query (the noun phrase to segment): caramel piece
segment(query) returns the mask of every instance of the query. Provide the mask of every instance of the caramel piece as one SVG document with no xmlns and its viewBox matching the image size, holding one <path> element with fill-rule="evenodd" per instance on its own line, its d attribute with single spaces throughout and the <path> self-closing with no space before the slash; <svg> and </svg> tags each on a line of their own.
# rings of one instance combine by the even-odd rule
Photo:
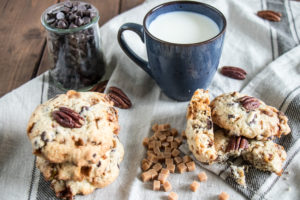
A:
<svg viewBox="0 0 300 200">
<path fill-rule="evenodd" d="M 167 180 L 168 175 L 166 174 L 162 174 L 161 172 L 158 176 L 158 179 L 157 180 L 161 182 L 159 183 L 163 183 L 161 184 L 165 183 L 166 179 Z"/>
<path fill-rule="evenodd" d="M 229 200 L 229 196 L 226 192 L 222 192 L 218 197 L 219 200 Z"/>
<path fill-rule="evenodd" d="M 160 189 L 161 184 L 160 181 L 156 180 L 154 180 L 153 185 L 153 190 L 155 191 L 159 191 Z"/>
<path fill-rule="evenodd" d="M 173 138 L 174 140 L 173 136 L 168 136 L 167 138 L 167 142 L 173 142 Z"/>
<path fill-rule="evenodd" d="M 179 155 L 180 153 L 181 152 L 177 149 L 173 149 L 172 153 L 170 154 L 174 157 L 175 157 Z"/>
<path fill-rule="evenodd" d="M 161 133 L 159 132 L 155 132 L 153 136 L 155 140 L 158 140 L 161 135 Z"/>
<path fill-rule="evenodd" d="M 175 165 L 173 164 L 169 164 L 167 165 L 167 169 L 168 169 L 170 173 L 174 173 L 175 171 Z"/>
<path fill-rule="evenodd" d="M 193 161 L 186 163 L 186 165 L 188 169 L 189 172 L 194 171 L 196 167 L 195 168 L 195 164 L 194 161 Z"/>
<path fill-rule="evenodd" d="M 149 169 L 151 170 L 146 171 L 150 173 L 151 177 L 152 180 L 156 178 L 158 176 L 158 172 L 153 169 Z"/>
<path fill-rule="evenodd" d="M 145 171 L 149 169 L 152 165 L 152 162 L 151 162 L 146 159 L 145 158 L 142 162 L 142 170 Z"/>
<path fill-rule="evenodd" d="M 170 194 L 169 192 L 168 199 L 169 200 L 178 200 L 178 196 L 177 193 L 173 192 L 171 192 Z"/>
<path fill-rule="evenodd" d="M 162 166 L 160 163 L 157 163 L 151 168 L 158 172 L 161 170 Z"/>
<path fill-rule="evenodd" d="M 152 131 L 154 131 L 154 132 L 158 130 L 158 124 L 156 122 L 153 126 L 152 124 Z"/>
<path fill-rule="evenodd" d="M 164 154 L 165 153 L 159 152 L 161 153 L 157 154 L 156 159 L 157 157 L 158 161 L 163 161 L 165 159 Z"/>
<path fill-rule="evenodd" d="M 170 124 L 161 124 L 159 125 L 158 126 L 158 130 L 161 131 L 166 131 L 170 130 Z"/>
<path fill-rule="evenodd" d="M 150 150 L 147 151 L 147 156 L 148 158 L 150 154 L 153 155 L 154 155 L 154 152 Z"/>
<path fill-rule="evenodd" d="M 169 173 L 170 173 L 168 169 L 164 168 L 162 168 L 160 173 L 163 174 L 169 175 Z"/>
<path fill-rule="evenodd" d="M 143 182 L 146 182 L 152 179 L 152 176 L 150 172 L 148 171 L 145 172 L 141 174 L 143 175 L 141 177 Z"/>
<path fill-rule="evenodd" d="M 174 142 L 171 142 L 171 149 L 177 149 L 179 145 L 178 144 L 176 141 L 172 141 Z"/>
<path fill-rule="evenodd" d="M 156 147 L 160 148 L 162 144 L 161 145 L 161 141 L 156 141 L 155 144 Z"/>
<path fill-rule="evenodd" d="M 153 150 L 156 155 L 160 154 L 161 152 L 159 147 L 157 146 L 155 146 Z"/>
<path fill-rule="evenodd" d="M 175 140 L 173 141 L 177 142 L 177 143 L 179 146 L 182 142 L 182 138 L 181 137 L 177 137 L 173 139 Z"/>
<path fill-rule="evenodd" d="M 171 147 L 165 147 L 165 152 L 170 152 L 170 154 L 172 150 Z"/>
<path fill-rule="evenodd" d="M 155 141 L 153 140 L 148 143 L 148 148 L 149 150 L 154 149 L 155 145 Z"/>
<path fill-rule="evenodd" d="M 185 139 L 186 139 L 186 135 L 185 131 L 182 131 L 181 136 Z"/>
<path fill-rule="evenodd" d="M 147 158 L 148 160 L 152 162 L 157 163 L 158 159 L 157 158 L 154 154 L 149 154 Z"/>
<path fill-rule="evenodd" d="M 165 164 L 168 165 L 169 164 L 173 164 L 173 159 L 171 158 L 166 158 L 165 160 Z"/>
<path fill-rule="evenodd" d="M 178 135 L 178 131 L 174 128 L 172 128 L 170 132 L 171 132 L 171 135 L 175 137 L 176 136 Z"/>
<path fill-rule="evenodd" d="M 191 161 L 191 160 L 190 156 L 186 155 L 183 157 L 183 162 L 186 163 Z"/>
<path fill-rule="evenodd" d="M 183 161 L 181 157 L 178 156 L 174 158 L 175 163 L 178 164 L 182 162 Z"/>
<path fill-rule="evenodd" d="M 199 183 L 195 181 L 193 181 L 193 182 L 190 186 L 191 191 L 195 192 L 198 188 L 199 187 Z"/>
<path fill-rule="evenodd" d="M 163 141 L 162 146 L 165 148 L 170 146 L 170 143 L 168 142 L 164 142 Z"/>
<path fill-rule="evenodd" d="M 147 137 L 143 139 L 143 145 L 146 147 L 148 147 L 149 142 L 149 138 Z"/>
<path fill-rule="evenodd" d="M 171 152 L 164 152 L 164 157 L 167 158 L 171 158 Z"/>
<path fill-rule="evenodd" d="M 187 168 L 185 164 L 183 163 L 181 163 L 177 165 L 178 170 L 181 175 L 183 173 L 186 172 Z"/>
<path fill-rule="evenodd" d="M 163 142 L 166 141 L 167 137 L 166 135 L 160 135 L 159 138 L 159 140 Z"/>
<path fill-rule="evenodd" d="M 163 188 L 165 192 L 169 192 L 168 191 L 172 190 L 172 186 L 171 186 L 170 182 L 166 181 L 163 183 Z"/>
<path fill-rule="evenodd" d="M 200 182 L 203 182 L 207 181 L 207 176 L 205 172 L 202 172 L 198 174 L 198 178 Z"/>
</svg>

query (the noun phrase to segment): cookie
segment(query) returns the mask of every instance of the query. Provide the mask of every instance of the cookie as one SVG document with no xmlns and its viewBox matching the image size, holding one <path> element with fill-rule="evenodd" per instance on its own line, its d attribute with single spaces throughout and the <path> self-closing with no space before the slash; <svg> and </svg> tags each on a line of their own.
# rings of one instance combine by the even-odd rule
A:
<svg viewBox="0 0 300 200">
<path fill-rule="evenodd" d="M 214 141 L 213 124 L 211 118 L 211 110 L 209 106 L 210 103 L 208 91 L 201 89 L 197 89 L 194 93 L 188 106 L 187 115 L 186 114 L 187 122 L 186 129 L 185 131 L 189 148 L 197 160 L 201 161 L 199 162 L 212 163 L 217 157 L 214 145 Z"/>
<path fill-rule="evenodd" d="M 81 175 L 81 180 L 75 180 L 70 177 L 70 179 L 61 180 L 59 174 L 59 173 L 66 174 L 72 174 L 71 170 L 63 171 L 72 166 L 70 163 L 56 164 L 47 162 L 44 158 L 37 158 L 37 166 L 43 174 L 46 179 L 51 181 L 51 184 L 57 196 L 61 198 L 68 198 L 69 196 L 73 196 L 77 194 L 81 194 L 85 195 L 91 193 L 97 188 L 102 188 L 108 185 L 114 181 L 118 177 L 119 173 L 119 166 L 122 160 L 123 160 L 124 152 L 123 146 L 117 138 L 116 141 L 116 146 L 110 150 L 104 155 L 108 156 L 106 158 L 102 157 L 100 160 L 100 163 L 106 163 L 106 165 L 103 169 L 102 165 L 96 164 L 92 164 L 85 167 L 84 171 Z M 73 166 L 73 169 L 78 166 Z"/>
<path fill-rule="evenodd" d="M 218 156 L 217 161 L 219 162 L 223 162 L 229 159 L 229 157 L 239 157 L 243 152 L 248 150 L 249 146 L 249 143 L 247 139 L 241 136 L 230 136 L 226 134 L 227 131 L 223 129 L 219 129 L 215 131 L 214 136 L 214 143 L 216 151 Z"/>
<path fill-rule="evenodd" d="M 215 98 L 210 104 L 212 112 L 212 118 L 213 122 L 224 129 L 229 130 L 228 134 L 236 136 L 243 136 L 247 138 L 261 140 L 266 140 L 270 139 L 274 137 L 279 137 L 282 135 L 286 135 L 290 133 L 290 128 L 288 124 L 287 125 L 288 120 L 286 116 L 275 108 L 267 105 L 263 102 L 253 97 L 248 96 L 237 92 L 231 92 L 233 93 L 223 94 Z"/>
<path fill-rule="evenodd" d="M 244 187 L 246 187 L 246 178 L 245 173 L 244 166 L 238 166 L 232 165 L 230 166 L 231 172 L 231 174 L 235 181 L 240 185 Z"/>
<path fill-rule="evenodd" d="M 249 162 L 256 168 L 260 170 L 266 171 L 273 172 L 280 176 L 282 172 L 282 170 L 283 164 L 287 156 L 286 151 L 285 151 L 283 146 L 277 144 L 272 141 L 258 141 L 252 140 L 249 145 L 249 149 L 245 152 L 243 154 L 243 159 L 248 161 Z"/>
<path fill-rule="evenodd" d="M 242 145 L 242 141 L 238 142 L 232 139 L 237 137 L 233 136 L 228 136 L 224 130 L 220 129 L 215 132 L 215 148 L 217 152 L 218 156 L 218 161 L 223 162 L 227 160 L 231 157 L 237 157 L 242 156 L 242 158 L 252 164 L 256 168 L 260 170 L 272 172 L 277 173 L 275 174 L 280 175 L 282 171 L 282 167 L 287 155 L 286 156 L 286 152 L 282 146 L 277 144 L 270 140 L 266 141 L 261 141 L 250 139 L 247 140 L 247 145 Z M 233 148 L 233 140 L 235 144 L 239 143 L 238 147 Z"/>
<path fill-rule="evenodd" d="M 119 133 L 118 112 L 112 107 L 112 103 L 105 94 L 93 92 L 81 92 L 69 91 L 65 94 L 61 94 L 44 103 L 36 108 L 31 117 L 28 124 L 27 131 L 28 136 L 32 144 L 34 154 L 41 156 L 53 163 L 63 163 L 67 162 L 82 166 L 92 163 L 97 163 L 106 152 L 113 147 L 113 136 Z"/>
</svg>

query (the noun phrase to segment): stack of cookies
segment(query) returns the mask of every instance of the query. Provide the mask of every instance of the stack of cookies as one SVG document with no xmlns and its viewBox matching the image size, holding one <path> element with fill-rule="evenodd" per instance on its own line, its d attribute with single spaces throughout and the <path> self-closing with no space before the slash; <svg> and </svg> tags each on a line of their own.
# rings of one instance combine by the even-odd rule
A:
<svg viewBox="0 0 300 200">
<path fill-rule="evenodd" d="M 267 105 L 259 99 L 235 92 L 221 95 L 217 97 L 210 103 L 208 91 L 198 89 L 194 94 L 189 104 L 187 114 L 187 121 L 186 134 L 189 147 L 196 159 L 204 163 L 225 162 L 231 157 L 241 157 L 259 170 L 273 172 L 281 176 L 283 163 L 286 158 L 286 153 L 283 147 L 273 142 L 273 139 L 289 134 L 291 130 L 288 124 L 288 120 L 286 116 L 275 108 Z M 242 167 L 232 167 L 233 175 L 237 182 L 242 185 L 246 185 L 245 177 L 245 173 Z"/>
<path fill-rule="evenodd" d="M 30 119 L 28 124 L 27 133 L 33 148 L 33 153 L 37 156 L 36 161 L 36 166 L 40 169 L 46 180 L 51 181 L 51 184 L 58 198 L 70 199 L 77 194 L 88 194 L 92 192 L 97 188 L 101 188 L 113 182 L 117 177 L 119 173 L 119 165 L 123 158 L 124 152 L 123 147 L 118 138 L 119 129 L 118 118 L 118 112 L 113 108 L 112 104 L 105 94 L 93 92 L 81 92 L 69 91 L 65 94 L 62 94 L 55 97 L 37 107 Z"/>
</svg>

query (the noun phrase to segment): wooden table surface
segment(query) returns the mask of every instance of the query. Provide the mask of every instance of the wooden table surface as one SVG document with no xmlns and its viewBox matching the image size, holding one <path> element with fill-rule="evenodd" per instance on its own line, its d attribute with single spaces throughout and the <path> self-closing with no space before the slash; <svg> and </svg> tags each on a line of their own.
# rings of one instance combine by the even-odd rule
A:
<svg viewBox="0 0 300 200">
<path fill-rule="evenodd" d="M 45 31 L 40 21 L 40 17 L 42 13 L 47 7 L 61 1 L 57 0 L 1 0 L 0 3 L 0 60 L 0 97 L 19 86 L 30 80 L 49 69 L 47 53 Z M 100 13 L 100 26 L 113 17 L 143 2 L 145 0 L 84 0 L 96 6 Z"/>
</svg>

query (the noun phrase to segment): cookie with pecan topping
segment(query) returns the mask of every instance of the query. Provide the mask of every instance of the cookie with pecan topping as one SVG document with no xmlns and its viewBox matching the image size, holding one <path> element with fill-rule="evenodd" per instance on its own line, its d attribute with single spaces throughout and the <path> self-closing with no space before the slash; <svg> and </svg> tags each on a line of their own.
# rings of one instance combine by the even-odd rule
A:
<svg viewBox="0 0 300 200">
<path fill-rule="evenodd" d="M 69 91 L 65 94 L 59 95 L 49 100 L 36 108 L 31 117 L 28 124 L 27 133 L 32 145 L 34 154 L 40 156 L 53 163 L 60 163 L 69 162 L 81 166 L 92 163 L 97 163 L 106 152 L 113 147 L 113 136 L 119 133 L 118 112 L 113 108 L 112 103 L 105 94 L 93 92 L 81 92 Z"/>
<path fill-rule="evenodd" d="M 287 123 L 288 119 L 283 113 L 279 111 L 275 108 L 267 105 L 259 99 L 235 92 L 231 92 L 233 93 L 223 94 L 215 98 L 210 104 L 212 112 L 212 118 L 213 122 L 224 129 L 229 130 L 228 134 L 235 136 L 243 136 L 247 138 L 261 140 L 266 140 L 271 139 L 274 137 L 279 137 L 282 135 L 286 135 L 290 133 L 290 128 Z"/>
<path fill-rule="evenodd" d="M 199 162 L 212 163 L 217 157 L 214 145 L 214 141 L 213 124 L 211 120 L 211 110 L 209 106 L 210 103 L 208 91 L 201 89 L 197 89 L 194 93 L 188 107 L 186 118 L 187 118 L 187 126 L 185 131 L 187 138 L 187 142 L 191 151 L 197 160 L 201 161 Z"/>
</svg>

